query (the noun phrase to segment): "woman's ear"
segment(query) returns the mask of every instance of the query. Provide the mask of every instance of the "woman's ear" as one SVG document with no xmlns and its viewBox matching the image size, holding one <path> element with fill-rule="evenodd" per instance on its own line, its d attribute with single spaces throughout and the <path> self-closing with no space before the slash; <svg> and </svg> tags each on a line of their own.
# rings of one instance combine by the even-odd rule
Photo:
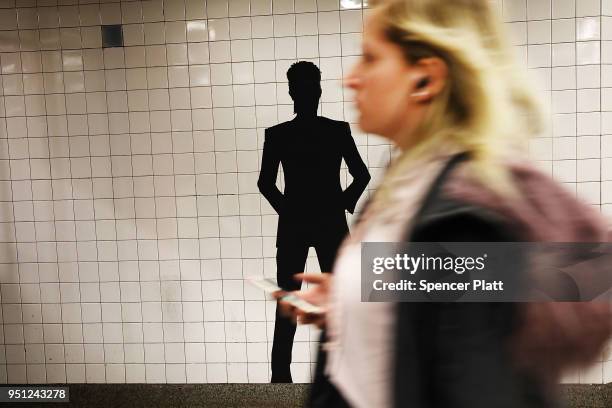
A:
<svg viewBox="0 0 612 408">
<path fill-rule="evenodd" d="M 416 103 L 427 103 L 441 93 L 446 85 L 448 73 L 448 67 L 445 61 L 438 57 L 422 58 L 413 65 L 415 73 L 415 78 L 413 82 L 412 91 L 411 95 Z"/>
</svg>

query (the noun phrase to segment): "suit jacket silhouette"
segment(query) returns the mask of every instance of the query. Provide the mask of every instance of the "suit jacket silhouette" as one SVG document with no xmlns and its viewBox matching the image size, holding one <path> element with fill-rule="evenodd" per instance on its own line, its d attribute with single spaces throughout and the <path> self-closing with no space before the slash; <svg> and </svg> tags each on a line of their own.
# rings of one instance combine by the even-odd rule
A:
<svg viewBox="0 0 612 408">
<path fill-rule="evenodd" d="M 345 210 L 353 213 L 357 202 L 370 180 L 368 169 L 361 158 L 352 137 L 349 123 L 319 116 L 312 118 L 302 119 L 297 117 L 290 121 L 266 129 L 262 164 L 258 184 L 260 191 L 279 215 L 276 246 L 287 241 L 308 243 L 339 239 L 348 233 Z M 342 158 L 346 162 L 348 170 L 353 178 L 352 183 L 343 191 L 340 182 L 340 171 Z M 282 163 L 285 183 L 284 194 L 276 187 L 277 170 Z"/>
</svg>

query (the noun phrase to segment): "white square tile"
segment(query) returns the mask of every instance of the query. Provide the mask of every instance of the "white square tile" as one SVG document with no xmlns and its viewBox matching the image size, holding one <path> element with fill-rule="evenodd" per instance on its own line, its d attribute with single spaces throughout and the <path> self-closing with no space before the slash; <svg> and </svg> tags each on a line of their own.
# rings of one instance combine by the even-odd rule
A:
<svg viewBox="0 0 612 408">
<path fill-rule="evenodd" d="M 229 107 L 233 106 L 233 90 L 231 86 L 212 86 L 212 102 L 215 107 Z"/>
<path fill-rule="evenodd" d="M 596 16 L 600 14 L 601 2 L 600 0 L 580 0 L 576 2 L 576 17 L 591 16 Z"/>
<path fill-rule="evenodd" d="M 600 55 L 601 43 L 598 41 L 590 41 L 586 42 L 580 42 L 576 43 L 576 61 L 577 65 L 598 64 L 600 63 Z"/>
<path fill-rule="evenodd" d="M 100 4 L 100 13 L 101 23 L 105 25 L 112 24 L 121 24 L 121 8 L 119 4 L 115 4 L 109 3 L 111 4 Z"/>
<path fill-rule="evenodd" d="M 566 67 L 558 67 L 552 68 L 552 89 L 555 90 L 576 89 L 576 67 L 572 66 Z"/>
<path fill-rule="evenodd" d="M 331 11 L 327 12 L 318 12 L 318 30 L 320 34 L 331 34 L 340 33 L 340 15 L 338 11 Z"/>
<path fill-rule="evenodd" d="M 316 0 L 317 6 L 319 10 L 337 10 L 339 9 L 339 5 L 337 1 L 333 0 Z"/>
<path fill-rule="evenodd" d="M 234 129 L 234 112 L 232 108 L 213 108 L 213 113 L 214 123 L 215 129 Z"/>
<path fill-rule="evenodd" d="M 148 95 L 147 91 L 143 90 L 135 90 L 127 92 L 128 98 L 128 106 L 130 111 L 147 111 L 149 107 L 148 102 Z"/>
<path fill-rule="evenodd" d="M 236 0 L 229 2 L 229 16 L 233 17 L 238 16 L 248 16 L 250 13 L 250 0 Z"/>
<path fill-rule="evenodd" d="M 567 66 L 576 64 L 576 47 L 575 43 L 562 43 L 558 44 L 552 44 L 552 66 Z"/>
<path fill-rule="evenodd" d="M 190 98 L 190 93 L 188 88 L 172 88 L 169 90 L 170 96 L 170 108 L 174 110 L 175 109 L 191 109 Z"/>
<path fill-rule="evenodd" d="M 137 2 L 131 3 L 125 3 L 121 4 L 121 15 L 123 24 L 130 23 L 137 23 L 142 22 L 142 7 L 141 3 Z"/>
<path fill-rule="evenodd" d="M 612 49 L 612 41 L 602 41 L 601 44 L 602 62 L 601 60 L 602 64 L 609 64 L 612 62 L 612 58 L 609 53 Z"/>
<path fill-rule="evenodd" d="M 38 26 L 38 14 L 36 8 L 17 8 L 17 21 L 19 29 L 36 29 Z M 2 19 L 7 19 L 12 22 L 7 26 L 14 23 L 11 16 L 14 11 L 8 10 L 4 12 L 9 14 L 7 16 L 6 13 Z M 16 26 L 12 29 L 17 28 Z"/>
<path fill-rule="evenodd" d="M 295 34 L 299 36 L 300 35 L 314 35 L 318 34 L 318 24 L 317 13 L 306 13 L 302 14 L 297 14 L 295 18 Z"/>
<path fill-rule="evenodd" d="M 265 15 L 272 14 L 272 0 L 251 0 L 251 15 Z"/>
<path fill-rule="evenodd" d="M 21 60 L 21 66 L 22 72 L 26 73 L 30 73 L 41 72 L 42 68 L 41 53 L 39 52 L 22 52 L 20 60 Z"/>
<path fill-rule="evenodd" d="M 231 84 L 232 80 L 232 75 L 231 64 L 212 64 L 210 67 L 209 77 L 209 81 L 207 84 L 203 84 L 199 83 L 199 85 L 210 85 L 208 84 L 217 85 L 227 85 Z"/>
<path fill-rule="evenodd" d="M 584 17 L 576 20 L 576 36 L 578 41 L 583 41 L 600 40 L 600 17 Z"/>
<path fill-rule="evenodd" d="M 204 108 L 208 108 L 212 107 L 212 99 L 211 94 L 210 87 L 203 87 L 199 88 L 191 88 L 191 107 L 195 109 Z"/>
<path fill-rule="evenodd" d="M 161 88 L 168 88 L 168 81 L 167 68 L 163 67 L 151 67 L 146 69 L 146 77 L 148 86 L 150 89 Z"/>
<path fill-rule="evenodd" d="M 185 20 L 185 2 L 164 2 L 164 17 L 166 21 L 179 20 Z"/>
<path fill-rule="evenodd" d="M 254 81 L 253 75 L 254 75 L 253 69 L 254 70 L 252 62 L 243 62 L 239 63 L 232 63 L 232 82 L 235 84 L 252 84 Z"/>
<path fill-rule="evenodd" d="M 600 120 L 601 122 L 600 116 L 601 116 L 600 112 L 591 112 L 587 113 L 577 113 L 577 133 L 579 136 L 588 135 L 595 135 L 601 132 Z"/>
<path fill-rule="evenodd" d="M 602 202 L 603 203 L 608 204 L 612 203 L 612 194 L 610 194 L 612 191 L 612 182 L 608 181 L 601 182 L 602 186 L 601 192 L 602 194 L 601 198 Z"/>
<path fill-rule="evenodd" d="M 323 35 L 319 36 L 319 49 L 320 57 L 333 57 L 341 55 L 340 36 L 335 34 L 330 35 Z"/>
<path fill-rule="evenodd" d="M 565 137 L 553 139 L 553 150 L 554 154 L 553 159 L 556 160 L 565 160 L 576 159 L 576 142 L 575 138 Z"/>
<path fill-rule="evenodd" d="M 612 180 L 612 159 L 610 158 L 603 158 L 605 159 L 601 159 L 601 172 L 602 180 L 606 180 L 607 181 Z"/>
<path fill-rule="evenodd" d="M 317 58 L 319 54 L 318 53 L 318 36 L 302 36 L 298 37 L 297 36 L 296 53 L 298 59 L 311 58 Z"/>
<path fill-rule="evenodd" d="M 532 45 L 528 46 L 528 68 L 546 67 L 551 66 L 552 59 L 551 52 L 551 46 L 548 44 L 544 44 L 540 45 Z"/>
<path fill-rule="evenodd" d="M 600 157 L 600 136 L 582 136 L 577 139 L 577 159 L 591 159 L 595 158 Z"/>
<path fill-rule="evenodd" d="M 231 59 L 230 41 L 217 41 L 209 43 L 210 61 L 212 63 L 218 63 L 229 62 Z"/>
<path fill-rule="evenodd" d="M 551 17 L 551 0 L 528 0 L 527 3 L 527 18 L 530 20 L 537 20 L 546 19 Z"/>
<path fill-rule="evenodd" d="M 255 105 L 255 92 L 253 84 L 247 84 L 243 85 L 234 85 L 234 106 L 251 106 Z"/>
<path fill-rule="evenodd" d="M 600 198 L 601 190 L 599 182 L 584 182 L 580 183 L 577 183 L 576 188 L 577 193 L 577 197 L 585 201 L 589 204 L 596 205 L 600 205 Z M 599 366 L 600 370 L 601 370 L 601 365 Z"/>
<path fill-rule="evenodd" d="M 187 44 L 168 44 L 166 47 L 166 54 L 168 65 L 188 65 L 187 48 Z"/>
<path fill-rule="evenodd" d="M 60 34 L 60 30 L 53 28 L 55 29 L 40 29 L 40 38 L 41 48 L 45 50 L 55 50 L 61 48 Z"/>
<path fill-rule="evenodd" d="M 152 110 L 167 110 L 170 108 L 169 95 L 167 89 L 150 89 L 149 92 L 149 108 Z"/>
<path fill-rule="evenodd" d="M 577 71 L 577 88 L 599 88 L 601 75 L 600 74 L 601 70 L 599 65 L 585 65 L 576 67 Z"/>
<path fill-rule="evenodd" d="M 178 66 L 176 67 L 168 67 L 168 84 L 171 88 L 170 91 L 172 91 L 172 88 L 183 87 L 189 87 L 189 72 L 188 67 L 184 66 Z"/>
<path fill-rule="evenodd" d="M 166 47 L 162 45 L 149 45 L 145 47 L 145 60 L 148 67 L 156 67 L 168 65 L 168 63 L 166 60 Z"/>
<path fill-rule="evenodd" d="M 556 43 L 563 42 L 572 42 L 576 40 L 576 24 L 574 19 L 557 19 L 552 21 L 552 42 Z"/>
<path fill-rule="evenodd" d="M 532 21 L 528 22 L 528 40 L 529 44 L 542 44 L 551 42 L 551 33 L 552 29 L 550 20 L 543 20 L 539 21 Z"/>
<path fill-rule="evenodd" d="M 230 37 L 233 41 L 233 39 L 249 39 L 251 36 L 251 17 L 242 17 L 240 18 L 230 18 Z M 232 2 L 230 5 L 234 3 Z M 247 3 L 248 6 L 248 0 Z"/>
<path fill-rule="evenodd" d="M 209 37 L 208 36 L 208 29 L 206 20 L 195 20 L 191 21 L 188 21 L 186 26 L 187 32 L 187 42 L 198 42 L 207 41 Z"/>
<path fill-rule="evenodd" d="M 274 82 L 276 78 L 275 74 L 276 70 L 274 61 L 256 61 L 253 66 L 255 79 L 255 82 L 259 83 L 264 82 Z"/>
<path fill-rule="evenodd" d="M 571 18 L 576 16 L 576 6 L 577 0 L 552 0 L 552 18 Z"/>
<path fill-rule="evenodd" d="M 348 32 L 361 32 L 363 29 L 363 24 L 362 9 L 357 9 L 355 10 L 344 10 L 340 12 L 341 24 L 341 32 L 345 33 Z"/>
<path fill-rule="evenodd" d="M 341 39 L 342 53 L 345 55 L 361 55 L 362 51 L 361 42 L 362 44 L 362 38 L 361 33 L 348 33 L 346 34 L 341 34 Z"/>
<path fill-rule="evenodd" d="M 299 0 L 301 1 L 296 1 L 294 7 L 295 13 L 312 12 L 317 10 L 317 0 Z M 322 9 L 325 8 L 324 6 Z"/>
<path fill-rule="evenodd" d="M 608 13 L 607 16 L 602 16 L 601 19 L 601 34 L 602 40 L 612 40 L 612 18 L 610 18 Z M 604 2 L 605 5 L 608 2 Z"/>
<path fill-rule="evenodd" d="M 229 19 L 226 18 L 224 19 L 208 20 L 208 39 L 211 41 L 229 40 L 230 36 Z"/>
<path fill-rule="evenodd" d="M 57 7 L 42 7 L 38 9 L 39 23 L 39 28 L 53 28 L 59 26 L 59 12 Z M 7 25 L 7 29 L 9 27 L 16 28 L 16 26 L 13 27 L 13 17 L 16 16 L 15 10 L 6 10 L 4 16 L 4 21 Z M 10 20 L 5 18 L 10 15 Z"/>
<path fill-rule="evenodd" d="M 207 17 L 206 10 L 206 4 L 205 0 L 185 0 L 185 15 L 187 20 L 198 19 L 203 19 Z"/>
<path fill-rule="evenodd" d="M 188 56 L 188 60 L 189 64 L 195 65 L 200 64 L 205 64 L 209 63 L 210 56 L 209 55 L 209 43 L 204 42 L 202 43 L 189 43 L 187 48 Z M 216 43 L 212 44 L 216 46 Z"/>
<path fill-rule="evenodd" d="M 165 28 L 164 23 L 160 22 L 156 22 L 152 23 L 144 23 L 144 31 L 145 45 L 164 44 L 165 42 Z"/>
<path fill-rule="evenodd" d="M 165 34 L 167 43 L 185 43 L 187 36 L 187 29 L 185 21 L 175 21 L 173 22 L 167 22 L 165 28 L 166 32 Z"/>
<path fill-rule="evenodd" d="M 600 89 L 584 89 L 582 90 L 578 90 L 577 95 L 577 112 L 591 112 L 600 110 Z"/>
<path fill-rule="evenodd" d="M 268 38 L 274 36 L 274 21 L 272 16 L 256 16 L 252 18 L 252 38 Z"/>
<path fill-rule="evenodd" d="M 600 175 L 601 164 L 600 159 L 586 159 L 582 160 L 577 160 L 577 182 L 593 182 L 601 180 L 601 173 Z"/>
<path fill-rule="evenodd" d="M 232 40 L 231 43 L 231 58 L 232 62 L 249 61 L 253 61 L 253 55 L 252 44 L 251 40 Z"/>
<path fill-rule="evenodd" d="M 608 383 L 612 382 L 612 361 L 604 361 L 603 364 L 603 383 Z"/>
<path fill-rule="evenodd" d="M 129 68 L 146 67 L 145 48 L 141 46 L 136 47 L 128 47 L 126 50 L 125 59 L 126 67 Z M 139 82 L 134 78 L 145 78 L 146 80 L 146 75 L 142 76 L 140 73 L 127 78 L 132 79 L 132 82 Z M 126 71 L 129 74 L 133 74 L 140 71 L 134 69 Z"/>
<path fill-rule="evenodd" d="M 275 50 L 275 38 L 268 38 L 264 39 L 253 39 L 253 57 L 254 61 L 269 60 L 274 60 L 275 56 L 274 50 Z"/>
<path fill-rule="evenodd" d="M 527 6 L 525 1 L 511 1 L 507 2 L 503 2 L 503 15 L 504 21 L 525 21 L 527 18 Z"/>
<path fill-rule="evenodd" d="M 15 74 L 21 72 L 21 61 L 19 53 L 6 53 L 2 55 L 1 66 L 2 74 Z"/>
<path fill-rule="evenodd" d="M 273 18 L 274 36 L 277 37 L 293 36 L 296 32 L 296 18 L 294 14 L 284 14 L 282 15 L 275 15 Z"/>
<path fill-rule="evenodd" d="M 229 12 L 228 7 L 228 0 L 219 0 L 214 2 L 207 2 L 207 14 L 209 18 L 214 18 L 227 17 Z"/>
<path fill-rule="evenodd" d="M 294 11 L 294 0 L 273 0 L 273 12 L 274 14 L 289 13 L 293 13 Z"/>
</svg>

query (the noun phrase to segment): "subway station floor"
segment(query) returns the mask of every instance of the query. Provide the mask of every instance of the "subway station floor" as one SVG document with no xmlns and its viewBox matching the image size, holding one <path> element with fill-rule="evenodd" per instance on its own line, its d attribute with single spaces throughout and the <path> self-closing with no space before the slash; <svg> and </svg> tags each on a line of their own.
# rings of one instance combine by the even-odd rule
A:
<svg viewBox="0 0 612 408">
<path fill-rule="evenodd" d="M 232 408 L 244 407 L 253 408 L 302 408 L 308 391 L 309 384 L 70 384 L 70 403 L 52 403 L 52 407 L 123 408 L 138 408 L 142 407 L 169 408 L 197 407 Z M 562 388 L 568 408 L 612 408 L 612 384 L 606 385 L 567 385 Z M 34 404 L 20 403 L 14 405 L 20 407 L 49 407 L 49 404 Z M 0 406 L 9 406 L 1 403 Z"/>
</svg>

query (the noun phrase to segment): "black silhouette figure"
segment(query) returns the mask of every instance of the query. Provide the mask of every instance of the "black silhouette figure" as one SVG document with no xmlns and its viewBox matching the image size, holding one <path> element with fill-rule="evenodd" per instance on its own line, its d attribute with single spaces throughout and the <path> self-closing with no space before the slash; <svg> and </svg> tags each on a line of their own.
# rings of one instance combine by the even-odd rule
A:
<svg viewBox="0 0 612 408">
<path fill-rule="evenodd" d="M 292 65 L 288 70 L 289 92 L 294 102 L 294 112 L 298 115 L 292 120 L 266 129 L 261 171 L 258 182 L 259 189 L 279 215 L 277 235 L 277 278 L 279 286 L 286 290 L 298 290 L 302 284 L 293 279 L 293 275 L 304 271 L 309 246 L 315 248 L 321 270 L 330 273 L 339 244 L 348 232 L 345 210 L 353 213 L 357 202 L 370 180 L 370 175 L 356 148 L 348 123 L 317 116 L 317 108 L 322 91 L 320 83 L 321 77 L 318 67 L 313 63 L 302 61 Z M 272 373 L 271 382 L 292 382 L 290 367 L 293 344 L 296 327 L 291 321 L 280 314 L 277 308 L 271 359 Z M 343 191 L 340 182 L 340 170 L 343 158 L 353 179 L 349 187 Z M 280 163 L 283 168 L 285 186 L 283 194 L 275 185 Z"/>
</svg>

